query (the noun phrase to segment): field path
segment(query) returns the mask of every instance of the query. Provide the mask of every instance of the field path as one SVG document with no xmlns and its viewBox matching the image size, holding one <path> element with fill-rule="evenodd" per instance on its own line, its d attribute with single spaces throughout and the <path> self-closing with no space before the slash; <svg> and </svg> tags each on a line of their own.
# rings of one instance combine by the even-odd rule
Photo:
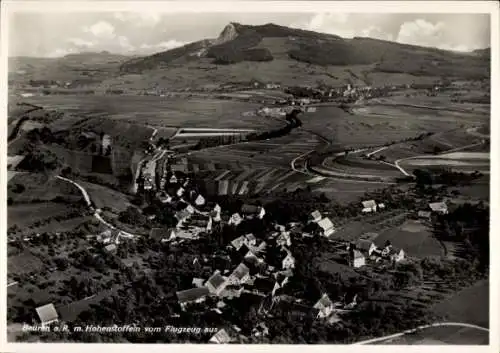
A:
<svg viewBox="0 0 500 353">
<path fill-rule="evenodd" d="M 448 322 L 441 322 L 437 323 L 432 324 L 419 326 L 413 329 L 406 330 L 399 333 L 394 334 L 362 341 L 357 342 L 352 345 L 362 345 L 376 343 L 385 341 L 403 336 L 407 334 L 411 334 L 421 330 L 434 327 L 453 326 L 459 327 L 470 328 L 480 330 L 485 332 L 489 332 L 489 329 L 476 325 L 466 323 Z"/>
<path fill-rule="evenodd" d="M 78 188 L 81 192 L 86 202 L 88 207 L 94 212 L 93 215 L 98 221 L 106 226 L 106 227 L 119 230 L 119 229 L 103 219 L 101 215 L 101 209 L 94 209 L 88 193 L 83 186 L 72 180 L 61 176 L 55 176 L 59 179 L 67 182 L 72 184 Z M 132 238 L 134 237 L 138 237 L 138 235 L 135 235 L 122 230 L 120 230 L 121 234 L 124 236 Z"/>
</svg>

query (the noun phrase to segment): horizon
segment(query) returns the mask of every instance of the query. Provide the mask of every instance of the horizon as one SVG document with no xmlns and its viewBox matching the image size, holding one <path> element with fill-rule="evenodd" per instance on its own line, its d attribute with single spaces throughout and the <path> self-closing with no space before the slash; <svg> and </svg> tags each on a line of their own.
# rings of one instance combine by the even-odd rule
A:
<svg viewBox="0 0 500 353">
<path fill-rule="evenodd" d="M 216 39 L 228 23 L 239 23 L 244 25 L 257 26 L 271 23 L 276 25 L 334 35 L 347 39 L 359 37 L 451 51 L 465 54 L 490 48 L 490 15 L 478 14 L 375 14 L 343 13 L 275 13 L 271 14 L 233 13 L 213 13 L 177 14 L 128 12 L 71 14 L 35 14 L 40 22 L 32 22 L 34 13 L 12 13 L 9 37 L 8 58 L 24 57 L 37 58 L 62 58 L 69 54 L 98 53 L 105 51 L 115 55 L 136 56 L 146 56 L 176 48 L 204 39 Z M 74 24 L 61 32 L 60 27 L 65 25 L 68 17 L 73 20 Z M 460 30 L 460 21 L 471 25 L 463 26 L 467 31 Z"/>
</svg>

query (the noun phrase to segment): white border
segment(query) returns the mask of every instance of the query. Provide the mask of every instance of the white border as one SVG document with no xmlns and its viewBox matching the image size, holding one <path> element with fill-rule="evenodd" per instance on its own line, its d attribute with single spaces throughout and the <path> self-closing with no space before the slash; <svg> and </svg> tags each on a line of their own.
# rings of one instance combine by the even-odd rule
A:
<svg viewBox="0 0 500 353">
<path fill-rule="evenodd" d="M 151 9 L 164 13 L 241 13 L 245 12 L 258 13 L 329 12 L 364 13 L 491 13 L 491 60 L 492 64 L 491 91 L 492 102 L 491 107 L 491 186 L 490 199 L 491 215 L 499 214 L 498 165 L 494 151 L 499 151 L 498 136 L 500 126 L 498 102 L 495 98 L 500 97 L 499 80 L 499 7 L 495 1 L 348 1 L 333 2 L 327 1 L 253 1 L 222 2 L 152 1 L 22 1 L 1 1 L 1 10 L 0 91 L 2 95 L 0 98 L 1 128 L 4 132 L 4 137 L 1 141 L 0 166 L 0 182 L 3 186 L 0 190 L 1 210 L 0 233 L 6 242 L 6 187 L 7 83 L 8 13 L 21 11 L 38 12 L 88 12 L 108 12 L 123 11 L 140 12 Z M 222 346 L 206 345 L 175 345 L 73 344 L 6 344 L 6 261 L 6 245 L 2 242 L 0 246 L 0 258 L 4 260 L 0 267 L 1 280 L 0 293 L 0 352 L 86 352 L 97 349 L 106 352 L 134 352 L 145 350 L 152 352 L 179 351 L 205 352 L 210 351 L 224 351 L 229 352 L 246 350 L 282 352 L 299 352 L 305 349 L 314 352 L 340 351 L 351 352 L 363 351 L 384 352 L 409 351 L 438 352 L 499 352 L 499 320 L 500 312 L 498 304 L 499 293 L 498 258 L 493 249 L 498 249 L 500 244 L 497 236 L 493 235 L 490 239 L 491 258 L 490 287 L 490 345 L 483 347 L 457 346 L 363 346 L 321 345 L 310 346 L 290 345 L 255 345 L 251 346 L 237 345 Z M 499 226 L 499 218 L 491 217 L 491 234 Z"/>
</svg>

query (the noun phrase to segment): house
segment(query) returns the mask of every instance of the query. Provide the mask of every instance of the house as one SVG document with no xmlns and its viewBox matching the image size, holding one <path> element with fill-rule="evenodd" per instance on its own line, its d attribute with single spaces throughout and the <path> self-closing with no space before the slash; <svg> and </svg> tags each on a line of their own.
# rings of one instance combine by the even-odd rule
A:
<svg viewBox="0 0 500 353">
<path fill-rule="evenodd" d="M 112 235 L 112 231 L 108 229 L 97 235 L 96 239 L 97 241 L 105 244 L 111 242 Z"/>
<path fill-rule="evenodd" d="M 227 282 L 225 278 L 219 273 L 221 272 L 217 270 L 214 273 L 207 281 L 205 285 L 208 289 L 211 294 L 219 295 L 225 288 L 227 286 Z"/>
<path fill-rule="evenodd" d="M 220 296 L 228 299 L 239 298 L 243 292 L 244 288 L 238 285 L 236 285 L 228 284 L 225 289 L 224 289 L 220 295 Z"/>
<path fill-rule="evenodd" d="M 431 218 L 431 214 L 433 214 L 429 211 L 418 211 L 418 213 L 417 215 L 419 219 L 421 219 L 430 220 Z"/>
<path fill-rule="evenodd" d="M 375 201 L 373 200 L 369 200 L 367 201 L 362 201 L 362 205 L 363 207 L 362 212 L 365 213 L 376 212 L 377 210 L 377 205 Z"/>
<path fill-rule="evenodd" d="M 405 256 L 405 251 L 404 253 L 403 249 L 397 249 L 393 247 L 391 247 L 388 255 L 389 256 L 391 261 L 395 263 L 399 263 L 400 261 L 404 260 Z"/>
<path fill-rule="evenodd" d="M 350 266 L 357 268 L 361 267 L 365 265 L 365 256 L 358 250 L 353 249 L 350 253 L 349 257 L 349 262 Z"/>
<path fill-rule="evenodd" d="M 234 225 L 236 226 L 240 224 L 243 220 L 241 216 L 237 213 L 234 213 L 230 218 L 228 224 L 230 225 Z"/>
<path fill-rule="evenodd" d="M 448 212 L 448 208 L 445 202 L 434 202 L 436 203 L 431 203 L 429 204 L 429 208 L 434 212 L 440 214 L 447 214 Z"/>
<path fill-rule="evenodd" d="M 255 266 L 264 262 L 264 260 L 258 257 L 255 253 L 250 250 L 245 254 L 244 258 L 248 263 Z"/>
<path fill-rule="evenodd" d="M 319 318 L 325 318 L 329 316 L 333 313 L 334 307 L 333 303 L 330 299 L 328 295 L 325 293 L 312 308 L 319 310 L 318 317 Z"/>
<path fill-rule="evenodd" d="M 335 229 L 333 224 L 329 218 L 327 217 L 326 217 L 322 219 L 317 223 L 318 225 L 322 230 L 323 236 L 328 237 L 335 232 Z"/>
<path fill-rule="evenodd" d="M 245 245 L 246 238 L 243 236 L 241 236 L 231 241 L 231 245 L 234 249 L 239 250 L 241 249 L 243 245 Z"/>
<path fill-rule="evenodd" d="M 178 181 L 177 176 L 176 178 L 175 174 L 172 174 L 171 178 L 169 179 L 169 183 L 172 184 L 176 184 Z"/>
<path fill-rule="evenodd" d="M 293 269 L 295 266 L 295 259 L 291 253 L 291 252 L 287 250 L 286 252 L 287 254 L 283 260 L 282 261 L 282 269 L 284 270 Z"/>
<path fill-rule="evenodd" d="M 234 340 L 228 333 L 225 329 L 220 329 L 215 335 L 210 338 L 209 343 L 222 344 L 226 344 L 234 341 Z"/>
<path fill-rule="evenodd" d="M 290 247 L 291 245 L 291 243 L 290 232 L 286 231 L 282 231 L 279 235 L 276 240 L 276 242 L 278 246 L 285 246 Z"/>
<path fill-rule="evenodd" d="M 59 317 L 59 316 L 53 304 L 51 303 L 35 308 L 42 326 L 50 324 L 58 321 Z"/>
<path fill-rule="evenodd" d="M 201 278 L 193 278 L 192 283 L 195 287 L 200 288 L 204 286 L 204 284 L 205 280 Z"/>
<path fill-rule="evenodd" d="M 191 213 L 191 215 L 195 213 L 195 209 L 194 208 L 192 205 L 187 205 L 185 209 L 190 215 Z"/>
<path fill-rule="evenodd" d="M 206 297 L 210 293 L 207 287 L 201 287 L 199 288 L 193 288 L 186 290 L 180 291 L 176 293 L 178 301 L 183 311 L 188 304 L 197 303 L 201 303 L 205 301 Z"/>
<path fill-rule="evenodd" d="M 221 220 L 221 207 L 217 204 L 216 204 L 213 209 L 211 213 L 213 220 L 213 221 L 218 222 L 222 221 Z"/>
<path fill-rule="evenodd" d="M 107 252 L 112 253 L 117 251 L 117 247 L 116 244 L 109 244 L 104 247 L 104 248 Z"/>
<path fill-rule="evenodd" d="M 317 210 L 315 210 L 315 211 L 311 213 L 310 218 L 311 222 L 315 222 L 315 223 L 319 222 L 322 218 L 322 217 L 321 213 Z"/>
<path fill-rule="evenodd" d="M 176 193 L 178 197 L 181 197 L 184 193 L 185 189 L 182 187 L 180 187 L 177 191 Z"/>
<path fill-rule="evenodd" d="M 356 249 L 362 252 L 368 254 L 366 255 L 371 256 L 373 252 L 373 251 L 377 250 L 377 246 L 372 242 L 368 240 L 360 239 L 355 243 Z"/>
<path fill-rule="evenodd" d="M 257 241 L 256 237 L 251 233 L 245 235 L 245 244 L 250 247 L 251 246 L 255 246 Z"/>
<path fill-rule="evenodd" d="M 205 204 L 205 199 L 200 193 L 195 200 L 195 204 L 198 206 L 201 206 Z"/>
<path fill-rule="evenodd" d="M 241 262 L 231 274 L 228 279 L 229 283 L 237 285 L 240 285 L 248 281 L 250 278 L 249 268 L 244 264 L 242 263 Z"/>
<path fill-rule="evenodd" d="M 379 211 L 380 210 L 385 209 L 385 204 L 383 203 L 379 203 L 378 206 Z"/>
</svg>

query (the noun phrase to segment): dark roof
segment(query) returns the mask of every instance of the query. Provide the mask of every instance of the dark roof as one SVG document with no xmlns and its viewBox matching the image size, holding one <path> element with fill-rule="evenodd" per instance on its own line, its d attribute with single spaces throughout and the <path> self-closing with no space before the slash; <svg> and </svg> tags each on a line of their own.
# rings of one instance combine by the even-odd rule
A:
<svg viewBox="0 0 500 353">
<path fill-rule="evenodd" d="M 153 228 L 150 233 L 150 237 L 153 239 L 157 240 L 161 240 L 164 238 L 169 238 L 172 230 L 172 228 Z"/>
<path fill-rule="evenodd" d="M 243 213 L 258 213 L 259 211 L 259 206 L 254 205 L 244 204 L 243 206 L 242 204 L 241 211 Z"/>
<path fill-rule="evenodd" d="M 209 294 L 209 292 L 208 288 L 204 287 L 199 287 L 201 288 L 193 288 L 186 290 L 180 291 L 176 293 L 178 298 L 179 302 L 184 303 L 188 302 L 195 301 Z"/>
<path fill-rule="evenodd" d="M 370 247 L 371 247 L 372 241 L 368 240 L 360 239 L 362 240 L 359 240 L 355 243 L 356 247 L 358 250 L 369 251 Z"/>
<path fill-rule="evenodd" d="M 264 293 L 272 291 L 276 282 L 274 280 L 266 278 L 256 278 L 254 282 L 253 288 L 260 291 Z"/>
<path fill-rule="evenodd" d="M 210 277 L 207 282 L 211 284 L 214 288 L 219 288 L 225 281 L 224 279 L 219 272 L 217 272 Z"/>
<path fill-rule="evenodd" d="M 237 278 L 239 280 L 240 280 L 246 275 L 249 273 L 249 268 L 245 265 L 246 264 L 240 263 L 230 276 Z"/>
</svg>

